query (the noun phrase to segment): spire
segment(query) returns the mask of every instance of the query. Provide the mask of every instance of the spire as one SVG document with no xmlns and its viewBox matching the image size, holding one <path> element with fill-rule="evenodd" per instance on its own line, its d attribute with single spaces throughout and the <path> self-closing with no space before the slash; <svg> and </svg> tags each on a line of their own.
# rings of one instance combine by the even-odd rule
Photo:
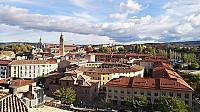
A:
<svg viewBox="0 0 200 112">
<path fill-rule="evenodd" d="M 40 43 L 42 43 L 42 38 L 40 36 Z"/>
<path fill-rule="evenodd" d="M 63 39 L 63 35 L 61 31 L 60 39 Z"/>
</svg>

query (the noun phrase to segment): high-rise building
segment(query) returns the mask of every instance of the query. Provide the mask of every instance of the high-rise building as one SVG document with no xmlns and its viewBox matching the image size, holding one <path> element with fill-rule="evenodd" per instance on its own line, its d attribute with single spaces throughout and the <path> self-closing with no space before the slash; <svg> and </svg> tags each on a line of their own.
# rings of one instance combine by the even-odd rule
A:
<svg viewBox="0 0 200 112">
<path fill-rule="evenodd" d="M 64 39 L 62 34 L 61 32 L 60 38 L 59 51 L 60 55 L 63 56 L 65 55 L 64 44 Z"/>
</svg>

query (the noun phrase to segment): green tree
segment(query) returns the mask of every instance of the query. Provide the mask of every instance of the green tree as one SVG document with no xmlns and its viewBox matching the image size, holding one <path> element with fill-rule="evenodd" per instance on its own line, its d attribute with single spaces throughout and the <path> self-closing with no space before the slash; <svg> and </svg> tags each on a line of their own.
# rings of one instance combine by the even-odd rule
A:
<svg viewBox="0 0 200 112">
<path fill-rule="evenodd" d="M 128 102 L 127 100 L 126 104 L 130 109 L 130 110 L 139 112 L 144 111 L 149 111 L 150 109 L 150 105 L 149 107 L 150 103 L 148 100 L 147 101 L 145 97 L 140 95 L 135 95 L 137 96 L 134 96 L 128 99 Z"/>
<path fill-rule="evenodd" d="M 188 68 L 195 70 L 193 69 L 198 69 L 199 68 L 199 64 L 195 62 L 196 63 L 191 63 L 190 67 Z"/>
<path fill-rule="evenodd" d="M 52 94 L 56 97 L 54 98 L 61 101 L 61 103 L 65 104 L 69 104 L 73 103 L 76 99 L 76 95 L 75 91 L 71 88 L 66 88 L 68 89 L 62 88 L 61 90 L 57 90 Z"/>
<path fill-rule="evenodd" d="M 156 106 L 157 108 L 156 110 L 163 112 L 188 112 L 187 107 L 187 106 L 184 102 L 180 100 L 175 97 L 162 97 L 159 101 L 158 105 Z"/>
</svg>

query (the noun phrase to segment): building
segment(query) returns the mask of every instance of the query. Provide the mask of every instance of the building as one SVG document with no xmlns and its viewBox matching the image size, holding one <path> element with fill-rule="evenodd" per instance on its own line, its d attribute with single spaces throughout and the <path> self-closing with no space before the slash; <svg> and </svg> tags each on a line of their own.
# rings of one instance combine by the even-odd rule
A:
<svg viewBox="0 0 200 112">
<path fill-rule="evenodd" d="M 16 60 L 12 61 L 12 62 L 8 64 L 8 72 L 7 72 L 9 77 L 24 78 L 36 78 L 40 76 L 49 74 L 51 72 L 56 70 L 57 68 L 57 63 L 55 62 L 49 62 L 42 60 Z"/>
<path fill-rule="evenodd" d="M 106 62 L 119 62 L 120 59 L 125 59 L 136 58 L 136 59 L 140 58 L 145 59 L 146 57 L 150 57 L 149 56 L 148 54 L 137 54 L 133 53 L 127 54 L 120 54 L 106 53 L 91 53 L 87 55 L 89 56 L 88 57 L 89 61 L 96 62 L 97 60 L 97 62 L 101 61 Z"/>
<path fill-rule="evenodd" d="M 64 45 L 64 49 L 66 53 L 68 51 L 72 51 L 76 50 L 76 45 Z"/>
<path fill-rule="evenodd" d="M 12 94 L 0 92 L 0 106 L 1 104 L 0 108 L 0 112 L 28 112 L 28 108 L 27 107 L 24 103 L 25 102 L 20 101 L 22 100 L 18 98 L 16 94 Z"/>
<path fill-rule="evenodd" d="M 60 55 L 63 56 L 65 55 L 64 43 L 64 39 L 62 34 L 61 32 L 60 38 L 59 51 Z"/>
<path fill-rule="evenodd" d="M 140 66 L 142 66 L 146 69 L 144 70 L 150 71 L 148 70 L 153 70 L 154 64 L 158 64 L 163 63 L 169 64 L 169 60 L 167 59 L 156 59 L 150 58 L 152 59 L 149 58 L 147 59 L 141 60 L 140 62 Z"/>
<path fill-rule="evenodd" d="M 162 96 L 166 96 L 177 97 L 181 100 L 185 102 L 188 106 L 189 108 L 192 107 L 192 92 L 194 91 L 185 81 L 184 83 L 180 82 L 176 79 L 160 78 L 158 79 L 154 78 L 150 78 L 132 77 L 119 77 L 121 78 L 117 78 L 113 79 L 107 83 L 106 83 L 104 87 L 106 87 L 106 100 L 109 100 L 118 105 L 124 105 L 128 98 L 129 98 L 138 94 L 145 96 L 152 104 L 157 103 L 159 97 L 160 98 Z"/>
<path fill-rule="evenodd" d="M 36 108 L 44 104 L 45 103 L 45 99 L 46 95 L 44 93 L 44 89 L 40 87 L 33 86 L 31 83 L 29 86 L 29 91 L 23 94 L 23 102 L 28 106 L 26 107 L 32 108 Z"/>
<path fill-rule="evenodd" d="M 39 44 L 38 42 L 36 48 L 42 50 L 45 48 L 45 44 L 42 42 L 42 38 L 40 36 Z"/>
<path fill-rule="evenodd" d="M 136 76 L 139 77 L 143 77 L 144 71 L 144 67 L 137 65 L 130 66 L 118 63 L 119 64 L 115 63 L 100 63 L 100 65 L 93 63 L 94 64 L 89 64 L 86 66 L 94 66 L 92 67 L 81 67 L 78 69 L 84 73 L 82 74 L 92 77 L 92 79 L 99 80 L 101 81 L 101 86 L 105 84 L 109 81 L 114 78 L 119 78 L 121 76 L 132 77 Z"/>
<path fill-rule="evenodd" d="M 68 69 L 69 67 L 74 65 L 81 66 L 85 66 L 88 61 L 87 59 L 73 59 L 69 60 L 65 60 L 60 62 L 59 65 L 59 70 L 61 71 L 65 71 L 67 67 Z"/>
<path fill-rule="evenodd" d="M 11 61 L 4 60 L 0 60 L 0 78 L 6 78 L 7 70 L 8 65 Z"/>
<path fill-rule="evenodd" d="M 49 96 L 53 96 L 53 94 L 56 90 L 60 90 L 62 88 L 67 88 L 71 87 L 76 91 L 77 99 L 78 101 L 91 102 L 94 98 L 98 96 L 99 92 L 100 82 L 99 80 L 94 80 L 90 77 L 82 74 L 84 73 L 76 70 L 74 71 L 70 71 L 63 73 L 53 73 L 46 77 L 46 94 Z"/>
<path fill-rule="evenodd" d="M 12 51 L 0 51 L 0 60 L 11 60 L 15 58 L 15 53 Z"/>
</svg>

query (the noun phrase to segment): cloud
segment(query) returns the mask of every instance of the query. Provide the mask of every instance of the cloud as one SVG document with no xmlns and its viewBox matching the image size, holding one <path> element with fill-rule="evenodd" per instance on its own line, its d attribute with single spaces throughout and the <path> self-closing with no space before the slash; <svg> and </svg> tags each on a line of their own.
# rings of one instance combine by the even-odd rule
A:
<svg viewBox="0 0 200 112">
<path fill-rule="evenodd" d="M 49 32 L 55 31 L 56 32 L 68 32 L 84 34 L 95 34 L 99 32 L 99 29 L 97 25 L 93 25 L 89 23 L 84 23 L 73 17 L 69 18 L 65 18 L 48 15 L 34 14 L 29 14 L 27 9 L 25 9 L 13 7 L 8 6 L 0 5 L 0 23 L 2 23 L 13 26 L 17 26 L 21 27 L 25 29 L 34 29 L 41 30 Z"/>
<path fill-rule="evenodd" d="M 89 9 L 93 6 L 89 4 L 91 4 L 89 0 L 68 0 L 67 3 L 69 1 L 70 2 L 74 5 L 80 8 L 87 9 Z"/>
<path fill-rule="evenodd" d="M 117 13 L 113 14 L 110 14 L 108 18 L 112 20 L 125 20 L 127 16 L 126 14 L 122 14 Z"/>
<path fill-rule="evenodd" d="M 192 24 L 186 23 L 185 24 L 178 26 L 175 28 L 176 31 L 181 34 L 187 34 L 194 29 L 193 28 L 191 25 Z"/>
<path fill-rule="evenodd" d="M 142 10 L 143 10 L 143 6 L 140 4 L 134 1 L 130 0 L 128 0 L 127 3 L 120 3 L 120 6 L 116 7 L 116 10 L 121 12 L 126 11 L 129 13 L 136 13 Z"/>
<path fill-rule="evenodd" d="M 178 5 L 178 2 L 169 2 L 165 4 L 161 7 L 164 9 L 171 8 L 169 7 L 174 7 Z"/>
</svg>

